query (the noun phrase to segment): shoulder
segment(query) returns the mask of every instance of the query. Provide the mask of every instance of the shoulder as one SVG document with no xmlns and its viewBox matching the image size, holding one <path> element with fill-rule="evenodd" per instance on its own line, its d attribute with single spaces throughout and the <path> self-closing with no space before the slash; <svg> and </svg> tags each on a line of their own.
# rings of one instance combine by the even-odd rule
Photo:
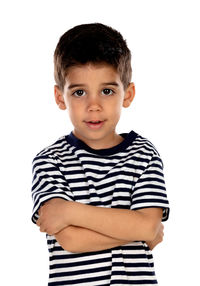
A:
<svg viewBox="0 0 200 286">
<path fill-rule="evenodd" d="M 33 165 L 35 162 L 42 161 L 51 161 L 53 164 L 53 161 L 55 161 L 59 153 L 62 152 L 63 149 L 66 149 L 67 145 L 68 145 L 66 140 L 66 136 L 61 136 L 55 141 L 51 144 L 44 148 L 38 153 L 34 156 L 33 161 Z"/>
<path fill-rule="evenodd" d="M 159 165 L 163 167 L 163 163 L 159 153 L 157 149 L 153 143 L 150 140 L 143 136 L 139 134 L 137 134 L 137 135 L 130 145 L 129 148 L 129 155 L 131 155 L 133 161 L 137 163 L 138 165 L 142 165 L 143 167 L 147 166 L 146 167 L 154 162 L 158 162 Z"/>
<path fill-rule="evenodd" d="M 146 150 L 152 153 L 152 155 L 156 155 L 160 156 L 160 155 L 157 149 L 153 143 L 148 139 L 147 138 L 142 136 L 138 134 L 137 133 L 137 137 L 136 138 L 134 143 L 133 141 L 133 145 L 134 145 L 141 149 L 142 147 L 145 151 Z"/>
</svg>

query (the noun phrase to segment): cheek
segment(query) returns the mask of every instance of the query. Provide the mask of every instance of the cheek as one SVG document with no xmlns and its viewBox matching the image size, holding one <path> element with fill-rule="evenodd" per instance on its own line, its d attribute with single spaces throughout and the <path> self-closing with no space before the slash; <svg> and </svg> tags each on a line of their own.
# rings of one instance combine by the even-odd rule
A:
<svg viewBox="0 0 200 286">
<path fill-rule="evenodd" d="M 120 103 L 118 101 L 117 103 L 113 103 L 109 105 L 107 110 L 108 110 L 109 113 L 113 119 L 113 120 L 117 122 L 119 119 L 122 111 L 122 107 Z"/>
<path fill-rule="evenodd" d="M 83 107 L 80 102 L 79 104 L 72 102 L 71 103 L 70 101 L 68 110 L 70 118 L 74 121 L 82 116 L 83 116 Z"/>
</svg>

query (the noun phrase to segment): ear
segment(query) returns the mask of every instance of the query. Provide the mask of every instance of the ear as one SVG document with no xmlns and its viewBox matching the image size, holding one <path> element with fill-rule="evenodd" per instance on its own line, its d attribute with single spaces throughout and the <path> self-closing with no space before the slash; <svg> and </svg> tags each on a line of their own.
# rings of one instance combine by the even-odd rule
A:
<svg viewBox="0 0 200 286">
<path fill-rule="evenodd" d="M 135 87 L 134 83 L 130 83 L 125 92 L 125 94 L 123 102 L 123 107 L 127 108 L 128 107 L 129 107 L 135 96 Z"/>
<path fill-rule="evenodd" d="M 63 93 L 60 89 L 58 85 L 55 85 L 54 88 L 54 94 L 56 103 L 61 110 L 65 110 L 66 108 L 66 106 L 64 100 Z"/>
</svg>

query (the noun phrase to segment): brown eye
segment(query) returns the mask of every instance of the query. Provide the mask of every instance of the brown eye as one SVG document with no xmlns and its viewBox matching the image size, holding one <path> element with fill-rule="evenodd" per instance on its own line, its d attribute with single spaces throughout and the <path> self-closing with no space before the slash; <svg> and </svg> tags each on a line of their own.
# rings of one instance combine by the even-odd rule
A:
<svg viewBox="0 0 200 286">
<path fill-rule="evenodd" d="M 107 89 L 103 89 L 102 93 L 105 95 L 111 95 L 115 92 L 113 90 L 106 88 Z"/>
<path fill-rule="evenodd" d="M 81 96 L 85 95 L 85 91 L 83 90 L 78 90 L 74 92 L 73 95 L 75 95 L 77 97 L 83 97 Z"/>
</svg>

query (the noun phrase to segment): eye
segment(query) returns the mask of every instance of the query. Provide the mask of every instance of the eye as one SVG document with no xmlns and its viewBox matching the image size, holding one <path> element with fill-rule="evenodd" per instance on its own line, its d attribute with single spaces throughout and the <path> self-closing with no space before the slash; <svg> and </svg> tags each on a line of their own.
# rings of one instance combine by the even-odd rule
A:
<svg viewBox="0 0 200 286">
<path fill-rule="evenodd" d="M 77 97 L 83 97 L 81 96 L 85 95 L 85 91 L 83 90 L 77 90 L 72 94 L 75 95 Z"/>
<path fill-rule="evenodd" d="M 112 89 L 106 88 L 104 89 L 103 89 L 102 93 L 105 95 L 113 95 L 114 93 L 114 91 Z"/>
</svg>

